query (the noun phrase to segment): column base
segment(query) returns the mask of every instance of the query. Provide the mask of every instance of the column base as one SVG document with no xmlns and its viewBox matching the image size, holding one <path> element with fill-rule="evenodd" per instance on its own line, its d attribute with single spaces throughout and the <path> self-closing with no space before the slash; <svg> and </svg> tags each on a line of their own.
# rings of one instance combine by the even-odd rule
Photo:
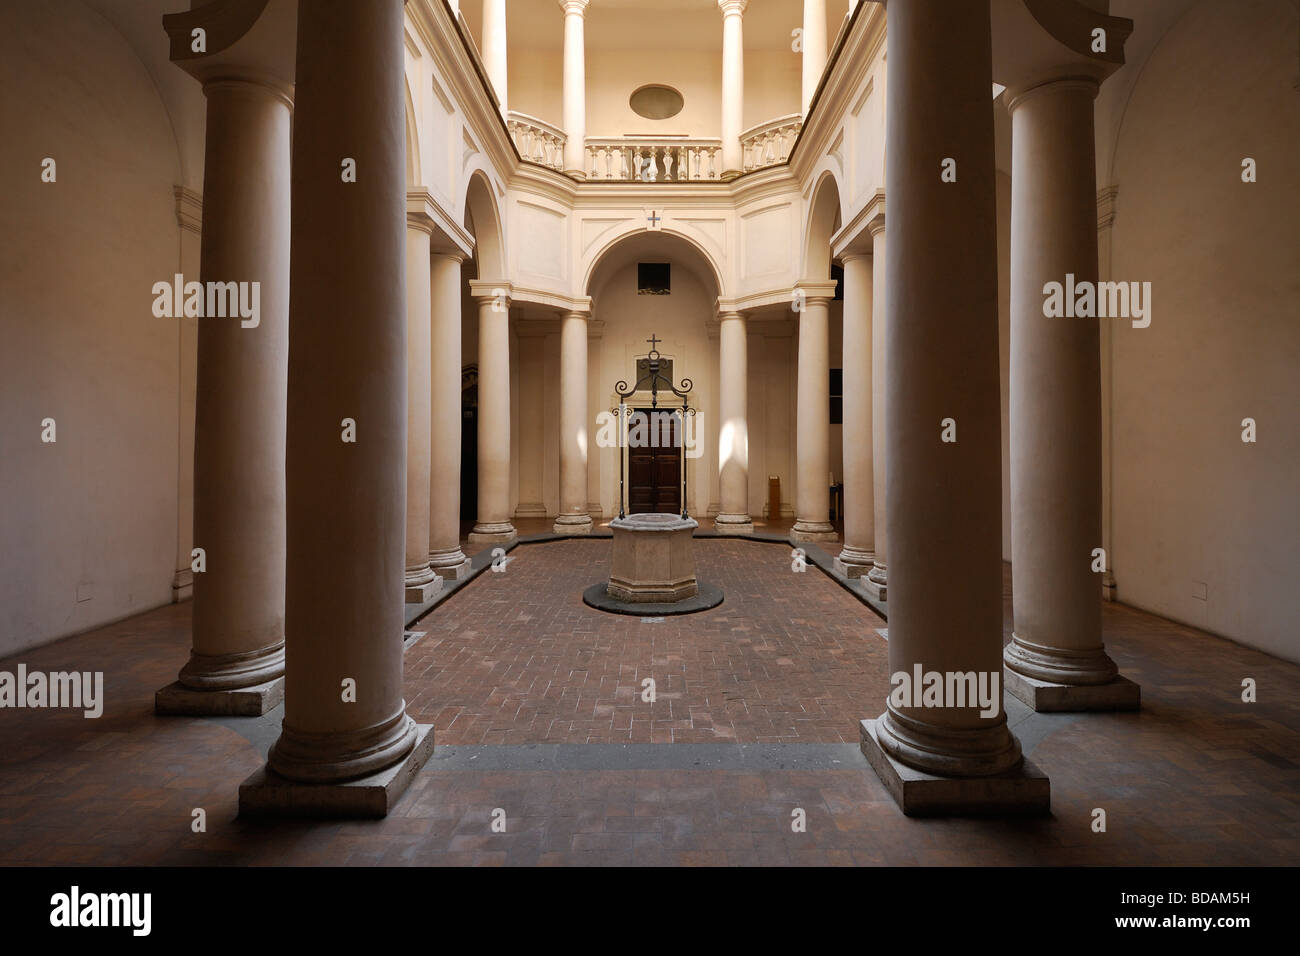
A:
<svg viewBox="0 0 1300 956">
<path fill-rule="evenodd" d="M 801 519 L 796 521 L 789 535 L 791 542 L 814 542 L 827 541 L 834 542 L 840 540 L 831 522 L 824 522 L 806 521 Z"/>
<path fill-rule="evenodd" d="M 1004 690 L 1037 712 L 1128 711 L 1140 711 L 1140 685 L 1120 675 L 1105 684 L 1075 685 L 1047 682 L 1023 675 L 1008 667 L 1004 671 Z"/>
<path fill-rule="evenodd" d="M 280 776 L 265 766 L 246 779 L 239 788 L 239 817 L 283 816 L 337 818 L 382 818 L 389 814 L 434 751 L 434 736 L 431 725 L 416 725 L 417 735 L 415 744 L 407 756 L 393 766 L 360 778 L 339 783 L 299 783 Z"/>
<path fill-rule="evenodd" d="M 848 578 L 865 578 L 874 566 L 874 556 L 872 552 L 845 545 L 840 554 L 833 560 L 833 571 Z"/>
<path fill-rule="evenodd" d="M 877 720 L 861 720 L 860 725 L 860 748 L 882 783 L 906 816 L 964 815 L 1046 815 L 1050 813 L 1050 779 L 1026 757 L 1016 767 L 996 775 L 976 777 L 943 777 L 917 770 L 900 762 L 882 748 L 876 735 Z"/>
<path fill-rule="evenodd" d="M 465 578 L 469 575 L 472 561 L 457 547 L 454 552 L 429 555 L 431 568 L 442 580 L 460 580 Z"/>
<path fill-rule="evenodd" d="M 1102 580 L 1102 600 L 1109 602 L 1113 602 L 1117 600 L 1117 585 L 1113 575 L 1108 571 L 1103 573 Z"/>
<path fill-rule="evenodd" d="M 434 574 L 430 580 L 422 584 L 407 584 L 404 591 L 406 604 L 422 605 L 431 600 L 434 595 L 441 591 L 444 582 L 441 576 Z"/>
<path fill-rule="evenodd" d="M 589 535 L 594 527 L 590 515 L 560 514 L 553 525 L 553 532 L 557 534 L 576 535 Z"/>
<path fill-rule="evenodd" d="M 477 524 L 468 536 L 469 544 L 476 547 L 486 547 L 509 544 L 517 539 L 518 533 L 514 527 L 509 521 L 501 522 L 483 523 Z"/>
<path fill-rule="evenodd" d="M 716 533 L 723 535 L 750 535 L 754 533 L 754 526 L 749 514 L 721 513 L 714 518 L 714 529 Z"/>
<path fill-rule="evenodd" d="M 887 601 L 887 569 L 877 563 L 870 570 L 866 576 L 860 579 L 860 584 L 864 591 L 875 600 L 883 602 Z"/>
<path fill-rule="evenodd" d="M 263 716 L 281 703 L 284 696 L 284 677 L 279 677 L 264 683 L 244 688 L 205 691 L 192 689 L 177 681 L 156 692 L 154 714 L 161 716 Z"/>
</svg>

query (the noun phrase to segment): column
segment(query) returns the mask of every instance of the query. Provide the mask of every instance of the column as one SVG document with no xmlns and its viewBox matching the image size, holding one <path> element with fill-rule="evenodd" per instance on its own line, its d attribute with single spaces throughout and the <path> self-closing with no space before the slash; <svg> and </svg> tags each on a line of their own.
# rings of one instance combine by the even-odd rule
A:
<svg viewBox="0 0 1300 956">
<path fill-rule="evenodd" d="M 872 454 L 872 265 L 871 256 L 858 252 L 846 252 L 842 257 L 844 280 L 842 357 L 843 381 L 843 399 L 844 546 L 833 564 L 837 571 L 849 577 L 862 577 L 870 571 L 874 562 L 875 517 Z"/>
<path fill-rule="evenodd" d="M 267 767 L 240 786 L 240 815 L 274 812 L 384 815 L 432 750 L 433 734 L 407 716 L 402 693 L 402 582 L 406 496 L 406 328 L 403 3 L 397 0 L 358 4 L 300 0 L 297 21 L 296 111 L 293 130 L 292 241 L 287 469 L 286 704 L 282 732 L 270 751 Z M 356 182 L 341 182 L 339 156 L 356 160 Z"/>
<path fill-rule="evenodd" d="M 563 90 L 562 120 L 566 138 L 564 150 L 564 172 L 585 179 L 585 13 L 589 0 L 559 0 L 564 13 Z"/>
<path fill-rule="evenodd" d="M 803 308 L 799 318 L 797 382 L 796 481 L 796 521 L 790 536 L 793 542 L 836 541 L 838 537 L 829 519 L 830 504 L 829 425 L 829 364 L 828 315 L 835 282 L 823 283 L 800 283 L 796 288 L 803 292 Z"/>
<path fill-rule="evenodd" d="M 568 312 L 561 319 L 560 366 L 560 512 L 554 525 L 555 533 L 585 535 L 592 531 L 592 522 L 588 509 L 588 446 L 590 439 L 587 410 L 588 384 L 588 344 L 587 313 Z"/>
<path fill-rule="evenodd" d="M 425 213 L 408 213 L 406 248 L 407 340 L 407 469 L 406 547 L 404 579 L 405 599 L 408 604 L 424 604 L 442 587 L 442 579 L 430 568 L 429 553 L 431 402 L 430 381 L 431 333 L 430 239 L 434 223 Z"/>
<path fill-rule="evenodd" d="M 484 0 L 482 14 L 482 58 L 485 70 L 498 100 L 501 112 L 505 114 L 508 110 L 508 64 L 507 53 L 506 0 Z"/>
<path fill-rule="evenodd" d="M 715 530 L 724 534 L 752 534 L 754 529 L 748 506 L 748 459 L 749 455 L 747 390 L 748 380 L 748 342 L 745 317 L 740 312 L 725 312 L 720 315 L 719 336 L 719 468 L 720 510 L 715 520 Z"/>
<path fill-rule="evenodd" d="M 470 286 L 479 308 L 478 489 L 478 519 L 468 539 L 472 546 L 485 548 L 508 544 L 518 536 L 509 516 L 511 439 L 510 428 L 510 392 L 509 283 L 474 280 Z"/>
<path fill-rule="evenodd" d="M 429 564 L 440 577 L 452 580 L 467 577 L 471 561 L 460 547 L 461 404 L 462 364 L 461 266 L 465 257 L 458 252 L 434 251 L 431 262 L 431 432 L 430 447 Z"/>
<path fill-rule="evenodd" d="M 749 0 L 717 0 L 723 15 L 722 111 L 721 131 L 722 145 L 722 178 L 729 179 L 739 175 L 743 168 L 743 152 L 740 141 L 743 119 L 744 74 L 743 51 L 743 15 Z"/>
<path fill-rule="evenodd" d="M 203 570 L 193 575 L 193 648 L 177 682 L 156 694 L 157 713 L 259 715 L 276 706 L 283 694 L 285 615 L 285 419 L 289 321 L 290 213 L 289 209 L 291 102 L 287 90 L 232 76 L 204 83 L 207 101 L 204 200 L 199 276 L 202 282 L 245 283 L 257 288 L 259 313 L 254 319 L 215 317 L 198 320 L 194 468 L 194 547 L 203 550 Z"/>
<path fill-rule="evenodd" d="M 1099 83 L 1091 79 L 1068 76 L 1015 92 L 1007 101 L 1013 123 L 1011 258 L 1010 443 L 1014 635 L 1004 652 L 1008 690 L 1038 710 L 1137 708 L 1138 686 L 1122 678 L 1104 648 L 1101 627 L 1101 571 L 1093 569 L 1102 540 L 1102 462 L 1099 319 L 1045 317 L 1043 288 L 1049 282 L 1096 283 L 1098 278 L 1097 205 L 1094 162 L 1093 106 Z"/>
<path fill-rule="evenodd" d="M 826 65 L 828 51 L 826 13 L 826 0 L 804 0 L 803 10 L 802 57 L 802 113 L 806 116 Z"/>
<path fill-rule="evenodd" d="M 1022 760 L 1020 744 L 1008 728 L 1001 695 L 1002 593 L 1000 550 L 1000 415 L 993 115 L 988 100 L 991 77 L 991 30 L 988 4 L 953 4 L 947 0 L 891 0 L 887 186 L 892 226 L 887 264 L 886 447 L 891 582 L 888 648 L 891 686 L 883 716 L 862 723 L 862 749 L 904 812 L 1047 812 L 1048 780 Z M 957 182 L 940 179 L 945 157 L 957 161 Z M 942 692 L 922 694 L 934 685 L 928 674 L 936 674 Z"/>
<path fill-rule="evenodd" d="M 886 477 L 885 376 L 887 349 L 885 312 L 886 302 L 886 261 L 885 216 L 881 214 L 873 218 L 869 225 L 872 238 L 872 326 L 871 330 L 872 406 L 871 410 L 872 434 L 872 469 L 874 520 L 874 545 L 873 564 L 862 584 L 865 591 L 877 601 L 887 601 L 887 559 Z"/>
</svg>

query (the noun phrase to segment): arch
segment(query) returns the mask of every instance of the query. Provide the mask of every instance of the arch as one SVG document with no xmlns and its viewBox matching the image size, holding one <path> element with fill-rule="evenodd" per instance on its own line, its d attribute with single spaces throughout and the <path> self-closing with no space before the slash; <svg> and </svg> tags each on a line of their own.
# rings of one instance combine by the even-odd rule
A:
<svg viewBox="0 0 1300 956">
<path fill-rule="evenodd" d="M 404 81 L 405 124 L 406 130 L 406 182 L 408 190 L 422 184 L 422 169 L 420 157 L 419 128 L 411 94 L 409 79 Z"/>
<path fill-rule="evenodd" d="M 697 263 L 702 262 L 706 267 L 703 278 L 711 280 L 718 296 L 725 297 L 727 293 L 723 278 L 723 272 L 717 259 L 698 238 L 686 232 L 666 226 L 653 232 L 647 230 L 638 223 L 628 227 L 609 240 L 592 256 L 585 269 L 580 290 L 580 295 L 590 295 L 593 281 L 600 267 L 617 248 L 641 236 L 663 236 L 681 242 L 692 252 Z"/>
<path fill-rule="evenodd" d="M 506 263 L 503 218 L 490 181 L 485 170 L 476 168 L 469 176 L 464 205 L 466 226 L 471 229 L 475 237 L 475 248 L 474 253 L 478 266 L 478 276 L 482 279 L 504 280 L 508 278 Z"/>
<path fill-rule="evenodd" d="M 800 278 L 814 280 L 829 280 L 831 273 L 831 239 L 843 220 L 841 204 L 842 193 L 834 171 L 828 168 L 822 171 L 813 188 L 804 230 L 804 245 L 803 266 Z"/>
</svg>

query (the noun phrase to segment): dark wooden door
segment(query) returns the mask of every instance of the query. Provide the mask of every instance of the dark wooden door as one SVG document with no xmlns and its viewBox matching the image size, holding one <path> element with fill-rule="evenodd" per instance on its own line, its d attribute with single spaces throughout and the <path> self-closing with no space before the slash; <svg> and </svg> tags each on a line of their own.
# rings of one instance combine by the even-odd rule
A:
<svg viewBox="0 0 1300 956">
<path fill-rule="evenodd" d="M 636 418 L 629 421 L 628 476 L 628 512 L 632 514 L 643 513 L 660 513 L 679 514 L 681 510 L 681 482 L 682 450 L 679 438 L 679 422 L 676 414 L 661 409 L 656 412 L 648 408 L 635 410 L 646 417 L 644 428 L 636 428 Z"/>
</svg>

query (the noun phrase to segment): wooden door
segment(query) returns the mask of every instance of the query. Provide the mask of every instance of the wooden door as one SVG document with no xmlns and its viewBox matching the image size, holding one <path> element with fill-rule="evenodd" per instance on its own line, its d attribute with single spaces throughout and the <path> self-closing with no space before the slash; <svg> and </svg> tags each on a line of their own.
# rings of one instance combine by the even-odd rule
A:
<svg viewBox="0 0 1300 956">
<path fill-rule="evenodd" d="M 681 479 L 682 453 L 678 415 L 670 411 L 643 408 L 634 410 L 645 417 L 646 427 L 637 429 L 635 417 L 629 423 L 628 474 L 628 513 L 658 513 L 681 514 Z"/>
</svg>

